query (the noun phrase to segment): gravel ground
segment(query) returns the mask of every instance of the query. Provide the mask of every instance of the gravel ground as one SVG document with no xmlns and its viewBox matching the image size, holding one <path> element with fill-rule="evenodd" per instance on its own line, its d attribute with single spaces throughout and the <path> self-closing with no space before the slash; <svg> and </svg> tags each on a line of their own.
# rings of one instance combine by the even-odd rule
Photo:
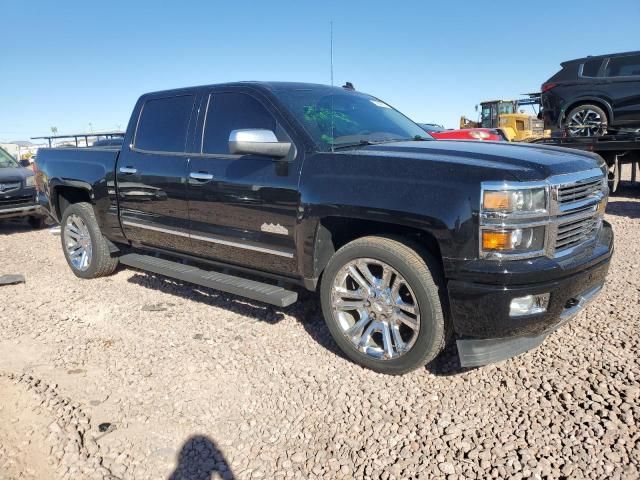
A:
<svg viewBox="0 0 640 480">
<path fill-rule="evenodd" d="M 388 479 L 413 478 L 639 478 L 640 446 L 640 188 L 628 188 L 610 200 L 607 218 L 615 227 L 617 250 L 605 289 L 596 302 L 536 350 L 500 364 L 469 370 L 460 369 L 453 347 L 429 367 L 398 378 L 366 371 L 342 358 L 331 341 L 313 296 L 307 294 L 291 308 L 278 309 L 124 268 L 111 277 L 89 281 L 78 280 L 67 267 L 57 238 L 46 230 L 34 231 L 18 221 L 0 224 L 0 273 L 24 273 L 27 284 L 0 287 L 0 479 L 27 478 L 107 479 L 354 478 Z"/>
</svg>

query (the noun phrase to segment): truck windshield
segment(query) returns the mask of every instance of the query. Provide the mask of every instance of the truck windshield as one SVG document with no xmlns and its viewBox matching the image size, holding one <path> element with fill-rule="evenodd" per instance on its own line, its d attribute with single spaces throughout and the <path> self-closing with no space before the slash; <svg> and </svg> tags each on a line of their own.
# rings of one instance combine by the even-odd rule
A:
<svg viewBox="0 0 640 480">
<path fill-rule="evenodd" d="M 14 168 L 19 166 L 19 165 L 15 159 L 10 155 L 7 152 L 0 148 L 0 168 Z"/>
<path fill-rule="evenodd" d="M 273 92 L 293 114 L 323 151 L 366 144 L 419 140 L 433 140 L 430 136 L 415 123 L 387 104 L 371 96 L 352 91 L 329 87 L 319 87 L 315 88 L 284 89 Z"/>
</svg>

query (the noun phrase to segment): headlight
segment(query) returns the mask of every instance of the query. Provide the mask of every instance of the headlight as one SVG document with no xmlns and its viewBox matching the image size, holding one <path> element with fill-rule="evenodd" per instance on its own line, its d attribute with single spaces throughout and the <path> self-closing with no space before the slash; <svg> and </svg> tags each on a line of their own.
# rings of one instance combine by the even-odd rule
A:
<svg viewBox="0 0 640 480">
<path fill-rule="evenodd" d="M 31 187 L 35 186 L 35 175 L 33 175 L 28 177 L 27 176 L 25 183 L 26 187 Z"/>
<path fill-rule="evenodd" d="M 541 182 L 515 183 L 485 182 L 482 186 L 480 213 L 480 256 L 484 258 L 505 259 L 521 259 L 544 255 L 547 233 L 546 229 L 549 219 L 548 195 L 549 190 L 547 185 Z"/>
<path fill-rule="evenodd" d="M 508 190 L 485 190 L 483 193 L 483 211 L 488 212 L 515 213 L 544 211 L 546 208 L 546 188 L 530 188 L 532 189 Z"/>
<path fill-rule="evenodd" d="M 482 251 L 487 252 L 510 253 L 521 253 L 541 251 L 544 247 L 545 235 L 545 226 L 534 226 L 536 227 L 516 228 L 482 229 Z"/>
</svg>

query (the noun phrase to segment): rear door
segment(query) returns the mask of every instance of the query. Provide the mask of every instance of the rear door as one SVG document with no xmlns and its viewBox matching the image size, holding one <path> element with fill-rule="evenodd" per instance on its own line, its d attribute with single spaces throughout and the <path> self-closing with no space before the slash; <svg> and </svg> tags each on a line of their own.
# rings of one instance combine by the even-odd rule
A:
<svg viewBox="0 0 640 480">
<path fill-rule="evenodd" d="M 133 138 L 123 146 L 116 170 L 117 189 L 122 227 L 127 238 L 138 243 L 178 251 L 190 251 L 187 193 L 187 172 L 188 158 L 186 146 L 192 133 L 196 95 L 191 93 L 151 96 L 142 101 Z"/>
<path fill-rule="evenodd" d="M 302 157 L 292 149 L 290 163 L 263 156 L 230 154 L 228 141 L 231 130 L 257 128 L 273 130 L 280 141 L 292 141 L 284 120 L 266 98 L 252 89 L 244 88 L 210 89 L 203 97 L 195 145 L 199 153 L 190 159 L 188 191 L 192 249 L 197 255 L 229 263 L 282 274 L 294 274 L 296 270 L 295 245 L 296 216 L 299 203 L 298 184 Z"/>
<path fill-rule="evenodd" d="M 618 125 L 631 124 L 640 124 L 640 54 L 615 57 L 609 59 L 605 68 L 605 77 L 610 82 L 607 89 L 612 101 L 612 106 L 614 114 L 614 124 Z"/>
</svg>

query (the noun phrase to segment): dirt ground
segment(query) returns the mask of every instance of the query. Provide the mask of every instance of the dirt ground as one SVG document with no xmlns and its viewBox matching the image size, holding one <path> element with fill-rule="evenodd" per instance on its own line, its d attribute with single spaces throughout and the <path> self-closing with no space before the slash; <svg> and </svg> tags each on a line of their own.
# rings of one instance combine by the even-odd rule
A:
<svg viewBox="0 0 640 480">
<path fill-rule="evenodd" d="M 497 365 L 468 370 L 460 369 L 453 346 L 428 367 L 401 377 L 386 376 L 362 369 L 342 357 L 329 337 L 313 295 L 306 295 L 291 308 L 279 309 L 122 267 L 112 276 L 86 282 L 75 277 L 65 263 L 59 237 L 17 221 L 0 223 L 0 274 L 24 273 L 27 283 L 0 287 L 0 479 L 95 479 L 394 478 L 640 478 L 640 188 L 627 187 L 610 199 L 607 216 L 616 233 L 616 252 L 604 292 L 586 311 L 548 338 L 540 348 Z"/>
</svg>

